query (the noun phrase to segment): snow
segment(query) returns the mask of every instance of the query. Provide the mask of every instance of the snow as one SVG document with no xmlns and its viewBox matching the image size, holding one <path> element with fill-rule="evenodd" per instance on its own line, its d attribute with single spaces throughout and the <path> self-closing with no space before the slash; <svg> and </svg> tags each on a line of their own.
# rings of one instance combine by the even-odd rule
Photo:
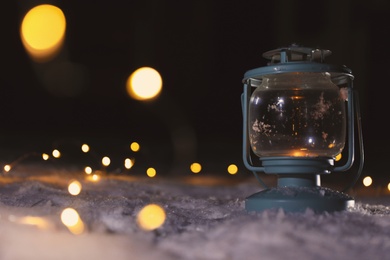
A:
<svg viewBox="0 0 390 260">
<path fill-rule="evenodd" d="M 48 168 L 32 165 L 18 168 L 0 176 L 0 259 L 203 259 L 208 260 L 235 259 L 390 259 L 390 204 L 387 196 L 357 196 L 355 207 L 347 211 L 318 214 L 309 209 L 300 213 L 291 213 L 280 210 L 266 210 L 262 212 L 246 212 L 244 206 L 244 198 L 262 189 L 253 178 L 228 178 L 204 174 L 171 178 L 156 177 L 150 178 L 125 173 L 115 174 L 103 174 L 99 181 L 93 182 L 80 172 L 54 168 Z M 143 207 L 151 203 L 160 205 L 166 213 L 166 219 L 162 226 L 150 231 L 142 229 L 137 223 L 137 215 Z M 84 232 L 78 235 L 72 233 L 61 221 L 61 212 L 68 207 L 75 209 L 79 214 L 85 226 Z M 80 195 L 72 195 L 66 190 L 71 179 L 77 179 L 83 185 Z M 33 223 L 26 220 L 40 220 Z"/>
</svg>

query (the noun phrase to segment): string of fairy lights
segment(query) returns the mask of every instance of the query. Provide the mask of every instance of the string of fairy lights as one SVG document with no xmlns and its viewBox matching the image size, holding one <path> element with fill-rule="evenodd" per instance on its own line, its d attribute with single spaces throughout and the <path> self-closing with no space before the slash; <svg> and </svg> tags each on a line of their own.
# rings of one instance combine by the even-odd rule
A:
<svg viewBox="0 0 390 260">
<path fill-rule="evenodd" d="M 64 154 L 59 148 L 53 148 L 50 153 L 46 152 L 39 153 L 39 152 L 26 153 L 9 163 L 5 163 L 1 172 L 3 176 L 12 174 L 12 170 L 23 164 L 25 160 L 31 161 L 31 158 L 36 158 L 35 162 L 54 160 L 60 160 Z M 94 150 L 94 155 L 87 158 L 91 160 L 80 166 L 85 174 L 94 180 L 98 180 L 102 174 L 106 174 L 110 173 L 108 168 L 112 162 L 111 157 L 104 155 L 100 155 Z M 136 154 L 140 152 L 142 146 L 136 141 L 130 143 L 129 150 L 132 154 L 132 156 L 124 156 L 121 169 L 115 171 L 121 173 L 124 171 L 130 172 L 136 163 Z M 188 167 L 189 173 L 198 174 L 203 170 L 202 164 L 199 162 L 193 162 Z M 236 164 L 232 163 L 225 168 L 225 172 L 229 175 L 235 175 L 240 171 Z M 146 176 L 152 178 L 157 176 L 157 167 L 148 167 L 145 171 Z M 90 145 L 86 143 L 82 143 L 79 148 L 82 154 L 87 154 L 92 152 Z M 99 163 L 90 159 L 99 160 Z M 86 160 L 81 160 L 75 159 L 77 162 Z"/>
</svg>

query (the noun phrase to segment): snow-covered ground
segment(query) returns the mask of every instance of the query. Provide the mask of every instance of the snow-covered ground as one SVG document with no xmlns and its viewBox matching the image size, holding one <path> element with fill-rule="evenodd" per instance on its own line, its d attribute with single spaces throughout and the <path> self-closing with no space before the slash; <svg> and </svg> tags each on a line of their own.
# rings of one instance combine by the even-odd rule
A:
<svg viewBox="0 0 390 260">
<path fill-rule="evenodd" d="M 287 213 L 281 210 L 269 210 L 259 213 L 245 212 L 243 199 L 261 189 L 253 178 L 229 180 L 225 178 L 203 174 L 178 178 L 159 178 L 137 177 L 130 174 L 110 174 L 102 176 L 100 180 L 94 181 L 80 172 L 33 166 L 25 166 L 0 175 L 0 259 L 203 259 L 333 259 L 390 259 L 390 205 L 388 196 L 365 197 L 357 197 L 355 207 L 349 211 L 317 214 L 309 210 L 302 213 Z M 151 204 L 158 204 L 165 211 L 165 220 L 161 226 L 150 230 L 142 228 L 138 213 L 146 206 Z M 61 217 L 65 208 L 72 208 L 78 213 L 84 230 L 76 231 L 65 225 Z M 79 195 L 71 195 L 68 190 L 69 182 L 76 179 L 83 185 Z"/>
</svg>

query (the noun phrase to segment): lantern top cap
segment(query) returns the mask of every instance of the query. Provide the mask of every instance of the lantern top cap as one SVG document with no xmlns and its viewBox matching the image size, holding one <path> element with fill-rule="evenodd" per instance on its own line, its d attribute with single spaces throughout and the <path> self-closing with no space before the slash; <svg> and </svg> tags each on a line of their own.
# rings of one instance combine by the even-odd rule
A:
<svg viewBox="0 0 390 260">
<path fill-rule="evenodd" d="M 298 61 L 323 62 L 325 58 L 331 54 L 331 50 L 323 50 L 323 49 L 303 47 L 295 44 L 293 44 L 288 47 L 284 47 L 276 49 L 263 53 L 263 57 L 270 60 L 270 64 L 281 63 L 285 63 L 293 61 Z"/>
</svg>

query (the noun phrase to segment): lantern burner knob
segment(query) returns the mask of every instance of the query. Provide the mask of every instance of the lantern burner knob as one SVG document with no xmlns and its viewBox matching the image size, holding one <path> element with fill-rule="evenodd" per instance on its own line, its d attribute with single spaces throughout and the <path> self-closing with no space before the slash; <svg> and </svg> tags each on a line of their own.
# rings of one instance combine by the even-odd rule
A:
<svg viewBox="0 0 390 260">
<path fill-rule="evenodd" d="M 288 47 L 284 47 L 273 50 L 263 53 L 263 57 L 271 60 L 267 65 L 278 63 L 283 63 L 301 61 L 318 62 L 322 63 L 324 61 L 325 57 L 331 54 L 331 50 L 326 50 L 315 48 L 311 48 L 299 46 L 294 44 Z"/>
</svg>

